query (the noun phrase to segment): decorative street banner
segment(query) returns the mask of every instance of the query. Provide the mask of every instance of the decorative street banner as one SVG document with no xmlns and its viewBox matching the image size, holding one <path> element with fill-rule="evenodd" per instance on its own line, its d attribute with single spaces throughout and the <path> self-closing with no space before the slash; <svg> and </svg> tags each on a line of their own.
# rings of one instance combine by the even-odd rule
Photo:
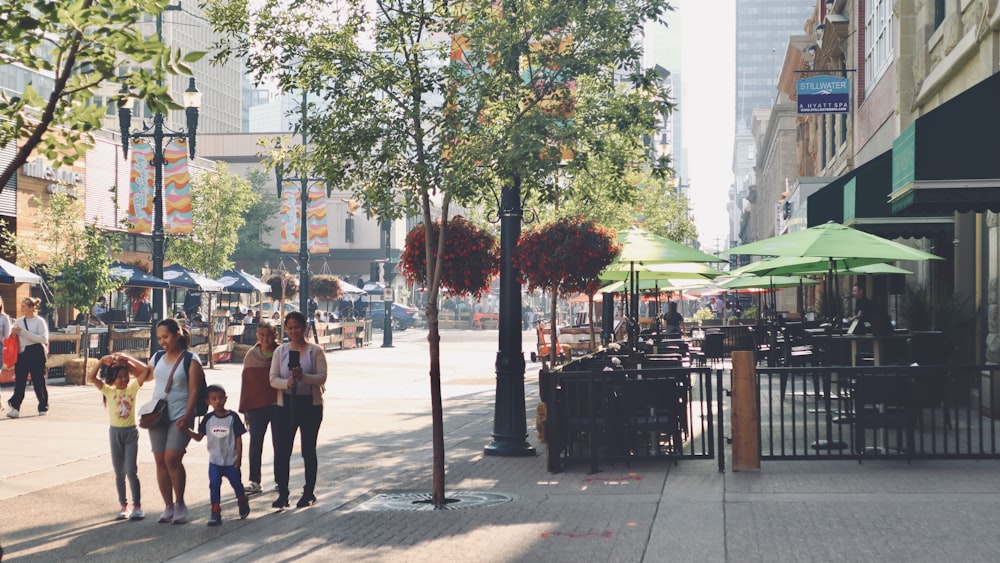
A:
<svg viewBox="0 0 1000 563">
<path fill-rule="evenodd" d="M 309 200 L 307 210 L 308 240 L 308 249 L 311 254 L 326 254 L 330 251 L 328 235 L 326 189 L 323 184 L 315 184 L 309 187 Z"/>
<path fill-rule="evenodd" d="M 131 144 L 130 181 L 130 193 L 128 213 L 129 233 L 146 234 L 151 232 L 153 219 L 154 172 L 152 168 L 153 148 L 145 141 L 132 140 Z"/>
<path fill-rule="evenodd" d="M 175 137 L 164 149 L 164 225 L 166 233 L 177 235 L 190 234 L 193 229 L 193 214 L 191 196 L 187 140 Z"/>
<path fill-rule="evenodd" d="M 280 242 L 279 251 L 293 253 L 297 251 L 299 244 L 300 209 L 301 209 L 299 182 L 283 182 L 280 218 Z"/>
<path fill-rule="evenodd" d="M 848 113 L 850 109 L 850 89 L 848 79 L 829 75 L 821 75 L 797 80 L 797 113 L 802 114 L 829 113 Z"/>
</svg>

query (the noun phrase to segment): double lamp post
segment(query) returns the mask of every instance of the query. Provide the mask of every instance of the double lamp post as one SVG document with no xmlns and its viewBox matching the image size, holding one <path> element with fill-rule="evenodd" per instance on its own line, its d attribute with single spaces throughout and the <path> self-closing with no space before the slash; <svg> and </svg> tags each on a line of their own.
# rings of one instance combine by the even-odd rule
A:
<svg viewBox="0 0 1000 563">
<path fill-rule="evenodd" d="M 135 132 L 131 130 L 132 111 L 135 99 L 129 95 L 129 90 L 125 84 L 121 86 L 118 114 L 122 140 L 123 157 L 127 159 L 130 140 L 146 138 L 153 140 L 154 194 L 154 204 L 152 238 L 152 249 L 153 275 L 162 279 L 165 254 L 165 234 L 163 222 L 163 191 L 164 139 L 182 138 L 188 140 L 188 152 L 191 159 L 195 158 L 196 133 L 198 125 L 201 94 L 196 87 L 194 78 L 190 78 L 188 87 L 183 93 L 183 102 L 186 117 L 187 131 L 179 132 L 169 130 L 164 126 L 165 117 L 162 112 L 156 112 L 151 125 L 144 123 L 143 128 Z M 155 289 L 153 295 L 153 325 L 165 318 L 164 297 L 162 289 Z M 156 348 L 155 337 L 150 342 Z"/>
</svg>

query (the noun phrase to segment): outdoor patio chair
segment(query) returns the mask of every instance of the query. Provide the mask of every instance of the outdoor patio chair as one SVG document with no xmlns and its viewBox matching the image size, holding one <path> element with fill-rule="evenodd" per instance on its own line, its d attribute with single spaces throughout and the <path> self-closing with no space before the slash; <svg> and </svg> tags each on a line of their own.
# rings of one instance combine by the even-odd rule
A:
<svg viewBox="0 0 1000 563">
<path fill-rule="evenodd" d="M 854 425 L 854 451 L 859 456 L 889 451 L 889 430 L 895 429 L 895 446 L 906 453 L 907 459 L 914 453 L 915 437 L 915 429 L 920 410 L 914 381 L 909 375 L 882 375 L 860 374 L 853 379 L 851 389 Z M 873 440 L 873 447 L 866 447 L 866 441 L 870 430 Z M 881 433 L 881 445 L 878 444 Z"/>
</svg>

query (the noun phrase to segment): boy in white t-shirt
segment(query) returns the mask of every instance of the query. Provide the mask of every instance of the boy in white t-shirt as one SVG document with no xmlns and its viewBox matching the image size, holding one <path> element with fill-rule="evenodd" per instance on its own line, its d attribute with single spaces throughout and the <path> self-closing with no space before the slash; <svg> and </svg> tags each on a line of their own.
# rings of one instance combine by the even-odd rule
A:
<svg viewBox="0 0 1000 563">
<path fill-rule="evenodd" d="M 242 435 L 246 433 L 246 429 L 238 414 L 225 408 L 227 398 L 224 389 L 216 384 L 207 387 L 207 401 L 211 410 L 203 417 L 197 432 L 185 429 L 189 436 L 197 442 L 208 436 L 207 444 L 209 455 L 209 472 L 211 511 L 208 526 L 221 526 L 221 486 L 223 477 L 227 478 L 236 493 L 240 518 L 246 518 L 251 511 L 242 481 L 240 468 L 242 456 Z"/>
</svg>

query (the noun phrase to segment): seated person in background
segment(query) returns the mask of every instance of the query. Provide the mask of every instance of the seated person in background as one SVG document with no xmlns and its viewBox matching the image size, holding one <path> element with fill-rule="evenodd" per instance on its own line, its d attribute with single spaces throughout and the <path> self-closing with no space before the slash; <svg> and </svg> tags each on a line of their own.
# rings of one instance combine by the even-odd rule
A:
<svg viewBox="0 0 1000 563">
<path fill-rule="evenodd" d="M 852 294 L 855 300 L 855 314 L 848 319 L 849 323 L 858 322 L 858 327 L 855 333 L 859 334 L 863 334 L 867 332 L 866 324 L 870 324 L 873 320 L 872 313 L 873 315 L 872 304 L 865 294 L 865 289 L 858 284 L 854 284 Z"/>
<path fill-rule="evenodd" d="M 91 310 L 91 314 L 95 317 L 100 320 L 102 324 L 106 321 L 105 316 L 108 310 L 106 304 L 106 300 L 104 296 L 101 296 Z"/>
<path fill-rule="evenodd" d="M 686 328 L 683 316 L 678 311 L 678 306 L 676 302 L 671 301 L 668 306 L 668 311 L 665 316 L 666 334 L 683 334 L 686 332 Z"/>
</svg>

